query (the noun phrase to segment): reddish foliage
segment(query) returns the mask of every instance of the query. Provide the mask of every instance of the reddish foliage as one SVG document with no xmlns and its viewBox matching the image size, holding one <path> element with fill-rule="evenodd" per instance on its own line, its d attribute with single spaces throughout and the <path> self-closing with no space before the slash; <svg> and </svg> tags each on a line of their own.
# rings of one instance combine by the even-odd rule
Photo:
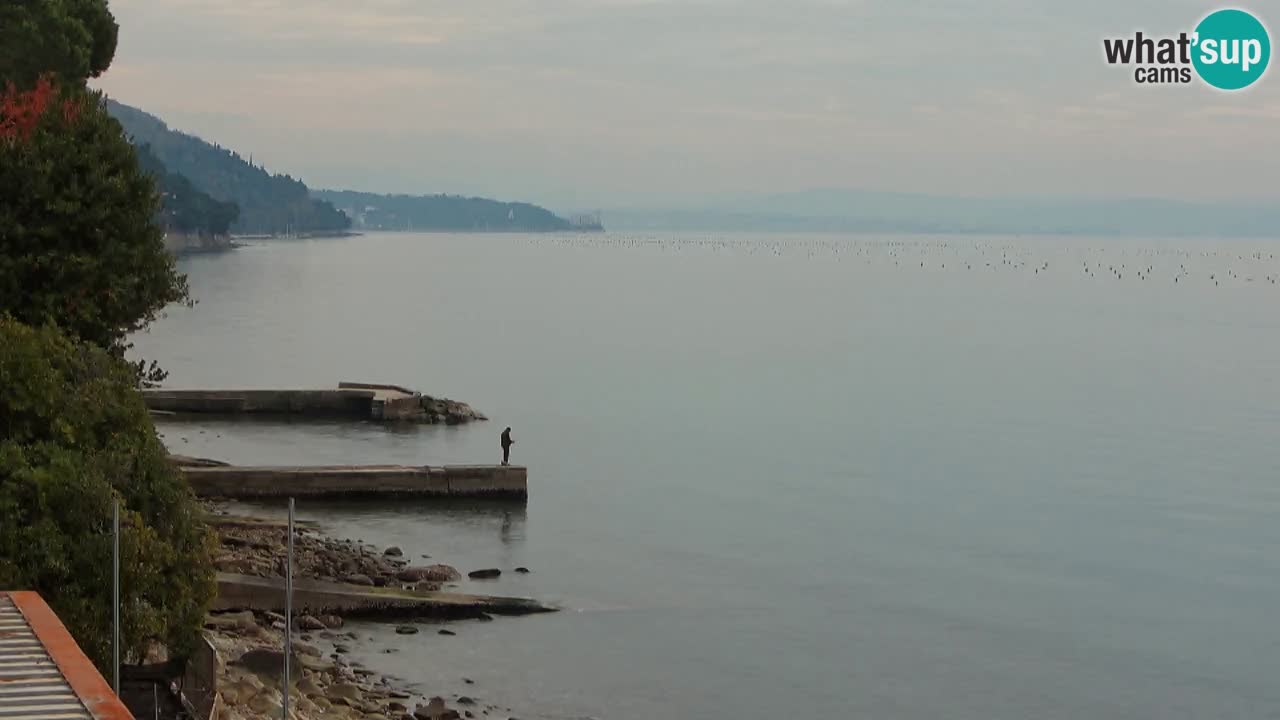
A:
<svg viewBox="0 0 1280 720">
<path fill-rule="evenodd" d="M 39 79 L 33 89 L 19 92 L 11 81 L 2 93 L 0 93 L 0 140 L 11 143 L 29 138 L 58 92 L 53 83 L 47 76 Z M 67 99 L 63 105 L 63 116 L 69 123 L 79 116 L 79 104 Z"/>
</svg>

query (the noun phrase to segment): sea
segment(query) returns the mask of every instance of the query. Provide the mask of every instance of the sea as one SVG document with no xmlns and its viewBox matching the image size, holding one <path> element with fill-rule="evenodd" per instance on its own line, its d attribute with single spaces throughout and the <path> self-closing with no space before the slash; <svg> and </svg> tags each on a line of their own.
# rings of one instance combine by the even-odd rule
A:
<svg viewBox="0 0 1280 720">
<path fill-rule="evenodd" d="M 561 608 L 554 614 L 451 624 L 457 635 L 396 635 L 391 625 L 358 622 L 354 658 L 429 695 L 464 693 L 500 707 L 486 717 L 577 719 L 865 718 L 869 720 L 1261 720 L 1280 717 L 1280 254 L 1280 241 L 1215 239 L 609 232 L 597 234 L 369 234 L 346 238 L 257 241 L 231 252 L 182 258 L 196 305 L 175 308 L 135 339 L 134 355 L 160 362 L 170 388 L 328 388 L 342 381 L 394 383 L 470 403 L 491 421 L 456 427 L 339 422 L 162 421 L 159 428 L 172 451 L 246 464 L 489 463 L 500 461 L 499 433 L 512 427 L 513 462 L 529 467 L 528 503 L 298 500 L 298 514 L 335 536 L 400 547 L 413 561 L 505 570 L 500 580 L 460 582 L 463 591 L 535 597 Z M 269 505 L 237 507 L 260 515 L 283 512 Z"/>
</svg>

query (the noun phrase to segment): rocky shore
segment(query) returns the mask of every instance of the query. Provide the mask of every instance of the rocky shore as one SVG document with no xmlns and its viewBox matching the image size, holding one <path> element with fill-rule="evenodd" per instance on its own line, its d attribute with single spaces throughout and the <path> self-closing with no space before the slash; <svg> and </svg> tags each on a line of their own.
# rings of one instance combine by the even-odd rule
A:
<svg viewBox="0 0 1280 720">
<path fill-rule="evenodd" d="M 353 651 L 374 652 L 364 644 L 371 639 L 348 625 L 341 616 L 295 616 L 289 716 L 298 720 L 451 720 L 457 718 L 509 718 L 511 710 L 460 693 L 425 695 L 371 672 L 349 656 Z M 218 720 L 239 720 L 280 716 L 283 699 L 281 687 L 285 618 L 277 613 L 243 610 L 211 614 L 205 619 L 206 634 L 217 655 L 218 693 L 222 701 Z M 461 579 L 461 572 L 443 563 L 411 564 L 396 547 L 380 549 L 357 542 L 331 538 L 306 525 L 298 527 L 294 542 L 294 576 L 368 586 L 437 590 Z M 264 577 L 281 577 L 287 530 L 278 522 L 230 516 L 210 507 L 210 523 L 218 535 L 219 547 L 215 562 L 220 571 Z M 399 635 L 415 635 L 428 625 L 404 624 L 395 628 Z M 452 631 L 439 627 L 436 633 L 451 636 Z M 397 648 L 385 646 L 377 651 L 394 653 Z"/>
<path fill-rule="evenodd" d="M 445 564 L 411 565 L 398 547 L 387 548 L 380 552 L 374 547 L 353 541 L 330 538 L 309 527 L 299 526 L 294 541 L 294 576 L 300 578 L 308 578 L 363 586 L 392 587 L 421 590 L 440 590 L 444 584 L 460 580 L 462 576 L 457 569 Z M 220 544 L 214 562 L 219 571 L 262 577 L 284 577 L 284 548 L 287 538 L 287 529 L 278 523 L 221 516 L 213 521 Z"/>
<path fill-rule="evenodd" d="M 510 718 L 510 709 L 459 694 L 446 698 L 439 695 L 427 697 L 397 685 L 392 679 L 379 676 L 346 656 L 363 638 L 358 632 L 343 629 L 343 619 L 333 616 L 318 618 L 304 615 L 296 618 L 291 663 L 290 718 L 301 720 L 456 720 L 460 718 Z M 206 621 L 206 634 L 218 657 L 219 720 L 244 720 L 281 717 L 283 698 L 281 687 L 284 617 L 276 614 L 243 611 L 209 615 Z"/>
<path fill-rule="evenodd" d="M 424 417 L 424 421 L 430 424 L 438 424 L 455 425 L 488 420 L 486 416 L 472 408 L 469 404 L 459 401 L 422 395 L 419 399 Z"/>
</svg>

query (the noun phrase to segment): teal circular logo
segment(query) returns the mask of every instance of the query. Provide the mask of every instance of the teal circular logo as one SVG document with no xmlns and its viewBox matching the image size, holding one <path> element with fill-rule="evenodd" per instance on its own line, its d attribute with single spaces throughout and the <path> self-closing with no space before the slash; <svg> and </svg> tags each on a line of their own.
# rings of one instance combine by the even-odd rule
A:
<svg viewBox="0 0 1280 720">
<path fill-rule="evenodd" d="M 1224 90 L 1237 90 L 1250 86 L 1265 73 L 1270 57 L 1270 40 L 1265 26 L 1250 13 L 1236 9 L 1222 9 L 1207 15 L 1196 27 L 1194 39 L 1193 64 L 1200 77 L 1211 86 Z"/>
</svg>

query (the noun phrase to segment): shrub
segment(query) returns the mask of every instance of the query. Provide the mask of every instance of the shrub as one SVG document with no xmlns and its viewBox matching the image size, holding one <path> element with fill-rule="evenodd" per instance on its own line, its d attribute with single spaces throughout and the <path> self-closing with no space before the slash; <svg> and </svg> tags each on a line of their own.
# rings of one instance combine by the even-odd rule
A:
<svg viewBox="0 0 1280 720">
<path fill-rule="evenodd" d="M 188 484 L 170 464 L 136 386 L 132 367 L 99 347 L 74 342 L 51 326 L 36 328 L 0 316 L 0 509 L 0 587 L 38 590 L 43 595 L 99 669 L 109 670 L 111 653 L 111 506 L 115 497 L 122 501 L 122 649 L 128 657 L 140 657 L 149 639 L 163 641 L 176 656 L 185 656 L 192 648 L 214 589 L 210 538 Z"/>
</svg>

